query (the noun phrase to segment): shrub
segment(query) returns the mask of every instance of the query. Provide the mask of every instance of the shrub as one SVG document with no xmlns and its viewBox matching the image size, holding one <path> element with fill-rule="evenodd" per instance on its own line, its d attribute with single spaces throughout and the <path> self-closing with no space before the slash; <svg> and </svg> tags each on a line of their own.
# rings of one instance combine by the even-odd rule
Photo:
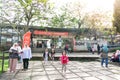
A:
<svg viewBox="0 0 120 80">
<path fill-rule="evenodd" d="M 9 50 L 10 47 L 5 45 L 1 45 L 0 47 L 0 51 L 4 51 Z"/>
<path fill-rule="evenodd" d="M 110 49 L 110 52 L 116 52 L 116 50 L 120 50 L 120 47 L 118 47 Z"/>
</svg>

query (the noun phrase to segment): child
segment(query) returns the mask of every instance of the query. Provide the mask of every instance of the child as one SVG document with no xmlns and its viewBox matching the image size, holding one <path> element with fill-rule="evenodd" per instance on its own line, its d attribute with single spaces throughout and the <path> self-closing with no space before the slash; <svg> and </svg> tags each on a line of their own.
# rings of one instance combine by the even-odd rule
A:
<svg viewBox="0 0 120 80">
<path fill-rule="evenodd" d="M 54 61 L 55 51 L 54 46 L 51 50 L 51 57 L 52 61 Z"/>
<path fill-rule="evenodd" d="M 46 47 L 44 54 L 43 52 L 44 63 L 47 63 L 49 57 L 49 53 L 47 48 Z"/>
<path fill-rule="evenodd" d="M 66 72 L 66 66 L 68 62 L 69 61 L 68 56 L 67 56 L 65 51 L 63 51 L 62 53 L 62 57 L 61 55 L 60 59 L 62 66 L 62 73 L 63 71 Z"/>
</svg>

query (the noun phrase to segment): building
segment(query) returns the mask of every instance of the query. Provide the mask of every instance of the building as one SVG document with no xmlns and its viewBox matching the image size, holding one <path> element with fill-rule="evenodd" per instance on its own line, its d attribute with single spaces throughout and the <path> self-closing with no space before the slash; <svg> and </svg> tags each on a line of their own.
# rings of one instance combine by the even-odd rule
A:
<svg viewBox="0 0 120 80">
<path fill-rule="evenodd" d="M 62 43 L 66 44 L 64 43 L 66 43 L 75 36 L 76 32 L 79 32 L 79 30 L 70 28 L 69 29 L 67 28 L 51 28 L 47 27 L 43 28 L 38 28 L 38 25 L 37 27 L 35 26 L 31 26 L 31 28 L 29 29 L 31 32 L 32 33 L 31 38 L 31 43 L 32 47 L 36 47 L 36 48 L 38 47 L 34 45 L 37 45 L 37 41 L 38 43 L 42 43 L 43 42 L 44 43 L 48 41 L 51 42 L 53 42 L 54 46 L 55 44 L 58 45 L 57 42 L 60 36 L 62 37 L 60 38 L 64 41 Z M 15 28 L 18 28 L 17 31 L 18 29 L 18 32 L 14 29 L 12 29 L 14 28 L 8 25 L 0 25 L 0 45 L 2 46 L 6 46 L 8 49 L 11 45 L 12 47 L 12 44 L 16 42 L 21 41 L 20 35 L 17 33 L 19 32 L 23 32 L 22 28 L 21 27 L 22 25 Z"/>
</svg>

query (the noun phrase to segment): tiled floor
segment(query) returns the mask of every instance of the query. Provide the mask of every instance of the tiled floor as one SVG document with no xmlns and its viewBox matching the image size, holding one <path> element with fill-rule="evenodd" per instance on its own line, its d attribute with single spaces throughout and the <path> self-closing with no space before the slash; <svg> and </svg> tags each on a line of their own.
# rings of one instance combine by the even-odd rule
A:
<svg viewBox="0 0 120 80">
<path fill-rule="evenodd" d="M 41 61 L 30 61 L 29 69 L 27 71 L 23 71 L 21 69 L 11 80 L 120 80 L 120 67 L 115 65 L 109 64 L 109 68 L 103 67 L 100 66 L 100 62 L 95 61 L 87 62 L 71 61 L 69 62 L 67 66 L 67 70 L 66 73 L 62 73 L 61 69 L 61 65 L 59 61 L 54 61 L 52 64 L 50 60 L 47 64 L 43 64 L 43 62 Z M 7 79 L 6 80 L 9 80 L 11 79 Z M 1 78 L 0 80 L 2 80 Z M 4 80 L 6 79 L 4 79 L 2 79 Z"/>
</svg>

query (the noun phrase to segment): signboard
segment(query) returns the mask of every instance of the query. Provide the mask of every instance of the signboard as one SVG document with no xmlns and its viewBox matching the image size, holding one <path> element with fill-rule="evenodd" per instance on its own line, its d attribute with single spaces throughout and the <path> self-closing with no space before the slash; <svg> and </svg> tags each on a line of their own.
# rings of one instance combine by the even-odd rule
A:
<svg viewBox="0 0 120 80">
<path fill-rule="evenodd" d="M 85 50 L 86 51 L 87 50 L 87 46 L 86 42 L 82 41 L 75 41 L 74 44 L 75 42 L 74 47 L 75 50 L 73 51 L 78 51 Z"/>
<path fill-rule="evenodd" d="M 55 36 L 68 36 L 68 32 L 55 32 L 47 31 L 35 30 L 34 33 L 36 35 L 42 35 Z"/>
<path fill-rule="evenodd" d="M 89 47 L 94 47 L 95 51 L 97 50 L 97 45 L 98 43 L 101 47 L 104 43 L 104 45 L 107 45 L 107 41 L 104 40 L 102 41 L 88 40 L 77 40 L 77 42 L 74 38 L 73 40 L 73 51 L 87 51 Z"/>
</svg>

